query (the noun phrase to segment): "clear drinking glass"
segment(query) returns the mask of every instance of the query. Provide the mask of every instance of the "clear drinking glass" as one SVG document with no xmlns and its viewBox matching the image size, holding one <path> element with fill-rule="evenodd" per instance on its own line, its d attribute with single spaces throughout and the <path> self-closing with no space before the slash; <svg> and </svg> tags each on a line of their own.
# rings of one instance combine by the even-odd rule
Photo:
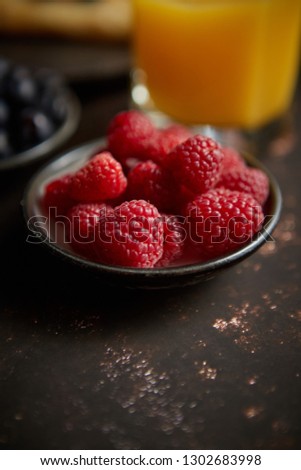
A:
<svg viewBox="0 0 301 470">
<path fill-rule="evenodd" d="M 132 0 L 134 16 L 133 48 L 134 56 L 134 67 L 132 77 L 132 100 L 135 106 L 152 114 L 163 122 L 170 120 L 199 128 L 203 133 L 212 134 L 231 144 L 231 139 L 243 147 L 245 143 L 272 129 L 277 133 L 290 132 L 290 117 L 289 112 L 294 93 L 298 71 L 299 61 L 301 0 Z"/>
</svg>

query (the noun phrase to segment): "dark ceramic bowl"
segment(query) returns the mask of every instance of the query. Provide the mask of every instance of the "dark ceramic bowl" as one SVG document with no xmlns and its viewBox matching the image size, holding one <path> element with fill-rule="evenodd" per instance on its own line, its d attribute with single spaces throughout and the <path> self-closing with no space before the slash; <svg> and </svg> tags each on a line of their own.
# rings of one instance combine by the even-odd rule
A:
<svg viewBox="0 0 301 470">
<path fill-rule="evenodd" d="M 104 147 L 104 140 L 92 142 L 70 151 L 46 165 L 32 179 L 28 185 L 22 202 L 24 214 L 28 229 L 31 233 L 31 243 L 43 244 L 53 252 L 59 255 L 63 261 L 70 261 L 76 266 L 95 274 L 103 281 L 107 283 L 120 285 L 131 288 L 169 288 L 180 287 L 205 281 L 213 277 L 223 269 L 241 261 L 253 253 L 268 240 L 280 217 L 281 205 L 281 194 L 277 183 L 272 175 L 261 163 L 250 156 L 246 156 L 246 160 L 249 165 L 263 170 L 268 176 L 270 183 L 270 193 L 267 205 L 269 217 L 266 217 L 263 228 L 250 243 L 235 252 L 207 262 L 163 268 L 145 269 L 140 269 L 105 265 L 90 261 L 74 253 L 66 244 L 54 239 L 54 234 L 49 226 L 45 221 L 46 217 L 41 206 L 41 198 L 46 184 L 51 180 L 58 177 L 62 174 L 76 170 L 93 154 L 95 149 Z"/>
<path fill-rule="evenodd" d="M 66 93 L 67 109 L 67 114 L 66 118 L 60 127 L 55 132 L 52 136 L 39 144 L 27 150 L 0 160 L 0 171 L 13 169 L 27 165 L 45 157 L 49 155 L 66 142 L 76 129 L 78 125 L 80 117 L 80 105 L 76 96 L 69 91 Z"/>
</svg>

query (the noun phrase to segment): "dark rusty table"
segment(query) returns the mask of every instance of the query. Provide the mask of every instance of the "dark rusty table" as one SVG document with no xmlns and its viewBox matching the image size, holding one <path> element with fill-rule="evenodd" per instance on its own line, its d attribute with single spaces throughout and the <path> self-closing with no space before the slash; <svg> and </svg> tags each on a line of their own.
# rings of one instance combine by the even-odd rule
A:
<svg viewBox="0 0 301 470">
<path fill-rule="evenodd" d="M 23 190 L 28 180 L 40 166 L 41 162 L 24 169 L 0 174 L 1 212 L 1 327 L 0 445 L 6 449 L 276 449 L 301 449 L 301 339 L 300 264 L 301 144 L 298 140 L 295 149 L 280 157 L 260 156 L 278 179 L 283 192 L 284 204 L 281 220 L 274 234 L 274 239 L 244 262 L 221 273 L 211 281 L 189 288 L 167 291 L 128 291 L 106 286 L 55 257 L 41 247 L 26 243 L 26 232 L 20 207 Z M 129 107 L 128 80 L 123 76 L 72 85 L 82 104 L 82 118 L 79 129 L 62 151 L 103 135 L 109 120 L 117 111 Z M 297 96 L 295 103 L 297 134 L 301 135 L 301 99 Z"/>
</svg>

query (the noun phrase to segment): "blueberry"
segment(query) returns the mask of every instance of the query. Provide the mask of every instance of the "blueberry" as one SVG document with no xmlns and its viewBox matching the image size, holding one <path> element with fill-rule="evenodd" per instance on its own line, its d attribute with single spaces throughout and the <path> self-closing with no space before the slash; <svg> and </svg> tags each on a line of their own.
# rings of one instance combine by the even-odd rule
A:
<svg viewBox="0 0 301 470">
<path fill-rule="evenodd" d="M 41 105 L 46 113 L 49 114 L 52 119 L 58 124 L 62 124 L 65 120 L 67 116 L 68 109 L 68 105 L 66 95 L 63 90 L 59 92 L 55 93 L 51 92 L 48 89 L 41 98 Z"/>
<path fill-rule="evenodd" d="M 6 85 L 8 96 L 12 104 L 19 106 L 34 104 L 37 97 L 37 86 L 36 82 L 31 74 L 27 68 L 19 66 L 14 66 L 6 78 Z"/>
<path fill-rule="evenodd" d="M 6 101 L 1 98 L 0 99 L 0 127 L 4 127 L 8 124 L 10 113 L 10 109 Z"/>
<path fill-rule="evenodd" d="M 9 61 L 5 60 L 4 58 L 0 57 L 0 96 L 4 94 L 5 87 L 5 83 L 6 77 L 10 69 L 10 65 Z"/>
<path fill-rule="evenodd" d="M 53 71 L 48 69 L 39 69 L 36 74 L 36 78 L 38 82 L 41 93 L 42 94 L 45 92 L 55 93 L 60 91 L 64 86 L 64 83 L 60 75 Z"/>
<path fill-rule="evenodd" d="M 0 129 L 0 159 L 4 159 L 9 157 L 9 156 L 13 154 L 13 151 L 9 141 L 9 138 L 7 133 L 4 129 Z"/>
<path fill-rule="evenodd" d="M 0 78 L 3 78 L 7 73 L 10 67 L 10 62 L 6 59 L 0 56 Z"/>
<path fill-rule="evenodd" d="M 32 108 L 25 108 L 20 114 L 19 118 L 18 127 L 19 127 L 18 132 L 19 137 L 18 142 L 22 149 L 26 149 L 38 144 L 49 138 L 54 132 L 54 125 L 52 121 L 46 114 L 39 110 Z"/>
<path fill-rule="evenodd" d="M 0 56 L 0 136 L 1 140 L 0 145 L 1 158 L 24 151 L 48 139 L 65 120 L 67 116 L 68 108 L 67 96 L 62 78 L 56 73 L 47 69 L 43 69 L 33 72 L 26 67 L 11 63 Z"/>
</svg>

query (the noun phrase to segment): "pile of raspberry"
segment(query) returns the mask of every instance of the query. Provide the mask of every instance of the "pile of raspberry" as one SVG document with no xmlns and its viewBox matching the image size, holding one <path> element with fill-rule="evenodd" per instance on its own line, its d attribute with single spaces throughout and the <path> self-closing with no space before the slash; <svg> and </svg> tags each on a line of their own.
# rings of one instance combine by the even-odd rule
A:
<svg viewBox="0 0 301 470">
<path fill-rule="evenodd" d="M 188 128 L 178 125 L 173 125 L 163 129 L 156 128 L 146 115 L 132 110 L 119 113 L 113 118 L 108 127 L 106 148 L 94 153 L 79 170 L 56 179 L 46 185 L 43 197 L 43 205 L 52 222 L 64 222 L 64 243 L 70 243 L 74 251 L 85 258 L 101 263 L 138 268 L 164 267 L 203 261 L 219 257 L 239 249 L 249 242 L 262 227 L 264 216 L 264 206 L 269 194 L 269 180 L 261 170 L 248 167 L 239 153 L 234 149 L 222 146 L 216 141 L 208 137 L 192 134 Z"/>
</svg>

